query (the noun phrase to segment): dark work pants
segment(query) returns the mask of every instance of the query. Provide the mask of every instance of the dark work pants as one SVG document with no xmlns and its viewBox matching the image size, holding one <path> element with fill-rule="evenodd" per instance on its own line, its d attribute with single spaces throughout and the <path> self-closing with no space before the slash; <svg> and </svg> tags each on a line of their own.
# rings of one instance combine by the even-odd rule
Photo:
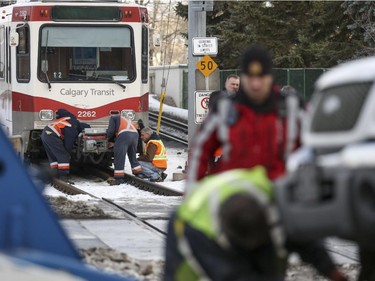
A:
<svg viewBox="0 0 375 281">
<path fill-rule="evenodd" d="M 141 169 L 140 165 L 136 157 L 137 146 L 138 142 L 138 133 L 136 132 L 125 131 L 118 135 L 115 141 L 114 148 L 114 162 L 115 172 L 114 177 L 124 177 L 125 160 L 127 154 L 131 165 L 131 167 L 134 174 Z"/>
<path fill-rule="evenodd" d="M 57 169 L 58 175 L 68 175 L 70 168 L 70 161 L 71 157 L 67 150 L 66 150 L 62 139 L 58 136 L 51 130 L 48 127 L 43 130 L 41 138 L 51 167 L 53 169 Z"/>
<path fill-rule="evenodd" d="M 361 265 L 361 271 L 358 280 L 361 281 L 375 281 L 375 250 L 373 247 L 369 247 L 365 245 L 359 245 L 359 253 Z"/>
</svg>

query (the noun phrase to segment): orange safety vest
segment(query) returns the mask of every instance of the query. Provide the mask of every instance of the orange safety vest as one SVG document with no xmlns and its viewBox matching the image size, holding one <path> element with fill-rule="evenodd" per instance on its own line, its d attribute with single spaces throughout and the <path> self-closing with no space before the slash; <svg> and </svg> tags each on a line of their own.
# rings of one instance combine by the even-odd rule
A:
<svg viewBox="0 0 375 281">
<path fill-rule="evenodd" d="M 70 120 L 72 118 L 70 117 L 63 117 L 56 120 L 52 123 L 51 123 L 47 126 L 60 137 L 63 139 L 64 139 L 64 135 L 63 135 L 61 130 L 66 127 L 72 127 L 71 123 L 70 123 L 66 120 Z"/>
<path fill-rule="evenodd" d="M 137 127 L 136 123 L 133 122 L 124 117 L 121 117 L 120 119 L 120 123 L 117 134 L 115 135 L 117 136 L 123 132 L 128 131 L 133 132 L 137 132 Z"/>
<path fill-rule="evenodd" d="M 167 167 L 167 163 L 166 150 L 164 145 L 162 141 L 160 140 L 149 140 L 146 145 L 146 152 L 148 148 L 148 147 L 151 143 L 155 145 L 156 145 L 157 149 L 154 157 L 152 161 L 152 164 L 157 168 L 162 169 L 166 169 Z"/>
</svg>

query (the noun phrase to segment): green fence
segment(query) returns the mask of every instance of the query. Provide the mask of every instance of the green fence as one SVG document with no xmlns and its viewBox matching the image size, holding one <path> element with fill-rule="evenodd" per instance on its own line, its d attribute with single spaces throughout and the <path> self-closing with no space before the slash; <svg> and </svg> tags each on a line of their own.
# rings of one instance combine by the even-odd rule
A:
<svg viewBox="0 0 375 281">
<path fill-rule="evenodd" d="M 295 88 L 304 96 L 306 100 L 310 99 L 314 89 L 314 85 L 316 81 L 322 73 L 328 69 L 316 68 L 294 69 L 287 69 L 275 68 L 274 71 L 275 82 L 280 86 L 289 85 L 293 86 Z M 220 84 L 221 88 L 224 88 L 225 80 L 227 76 L 231 74 L 235 74 L 239 75 L 240 71 L 237 69 L 233 69 L 229 70 L 220 70 Z"/>
</svg>

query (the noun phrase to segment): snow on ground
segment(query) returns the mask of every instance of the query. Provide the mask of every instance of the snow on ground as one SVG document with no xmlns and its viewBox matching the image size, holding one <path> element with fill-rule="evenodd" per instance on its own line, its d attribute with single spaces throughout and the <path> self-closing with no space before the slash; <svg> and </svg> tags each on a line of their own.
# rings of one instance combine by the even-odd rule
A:
<svg viewBox="0 0 375 281">
<path fill-rule="evenodd" d="M 125 184 L 118 186 L 111 186 L 106 182 L 95 182 L 82 179 L 78 179 L 78 177 L 73 177 L 72 179 L 76 186 L 98 197 L 104 197 L 115 200 L 132 198 L 136 199 L 167 198 L 164 196 L 159 196 L 152 193 L 140 190 L 138 188 Z M 165 181 L 160 184 L 173 189 L 181 191 L 184 191 L 185 184 L 185 180 L 173 182 L 172 180 L 174 172 L 179 171 L 181 172 L 185 165 L 187 157 L 187 153 L 183 148 L 169 147 L 167 145 L 168 168 L 166 172 L 168 175 Z M 88 195 L 67 195 L 57 190 L 49 184 L 44 191 L 45 195 L 53 197 L 63 196 L 73 201 L 92 201 L 94 199 Z M 126 172 L 131 174 L 130 162 L 127 159 L 125 167 Z"/>
<path fill-rule="evenodd" d="M 185 187 L 185 180 L 181 181 L 172 181 L 174 172 L 181 172 L 185 168 L 185 164 L 187 160 L 187 153 L 184 148 L 181 148 L 169 145 L 165 142 L 167 152 L 168 166 L 167 170 L 165 171 L 168 175 L 164 182 L 158 183 L 169 188 L 180 191 L 184 191 Z M 125 167 L 126 172 L 131 174 L 131 170 L 129 161 L 127 159 Z"/>
<path fill-rule="evenodd" d="M 180 119 L 184 120 L 188 120 L 188 110 L 171 106 L 164 104 L 163 107 L 163 113 L 169 116 L 174 116 Z M 160 102 L 154 96 L 150 95 L 149 96 L 149 110 L 159 112 Z"/>
<path fill-rule="evenodd" d="M 164 265 L 162 261 L 152 261 L 138 260 L 131 257 L 114 249 L 98 248 L 92 248 L 90 249 L 83 249 L 79 251 L 83 257 L 85 262 L 92 265 L 100 270 L 112 273 L 116 273 L 123 276 L 130 276 L 136 278 L 137 280 L 152 281 L 162 280 L 162 271 Z"/>
</svg>

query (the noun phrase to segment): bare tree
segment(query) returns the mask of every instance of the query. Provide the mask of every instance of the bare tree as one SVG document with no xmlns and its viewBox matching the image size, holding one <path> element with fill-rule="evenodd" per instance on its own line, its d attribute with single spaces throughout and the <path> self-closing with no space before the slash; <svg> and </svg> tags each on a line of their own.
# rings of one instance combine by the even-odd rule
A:
<svg viewBox="0 0 375 281">
<path fill-rule="evenodd" d="M 135 3 L 146 6 L 148 8 L 149 16 L 149 47 L 150 65 L 162 65 L 186 63 L 187 59 L 186 52 L 185 39 L 180 34 L 186 31 L 187 27 L 187 23 L 179 18 L 176 14 L 174 10 L 175 1 L 165 0 L 134 0 Z M 160 35 L 161 46 L 159 47 L 154 46 L 153 41 L 154 35 Z"/>
</svg>

